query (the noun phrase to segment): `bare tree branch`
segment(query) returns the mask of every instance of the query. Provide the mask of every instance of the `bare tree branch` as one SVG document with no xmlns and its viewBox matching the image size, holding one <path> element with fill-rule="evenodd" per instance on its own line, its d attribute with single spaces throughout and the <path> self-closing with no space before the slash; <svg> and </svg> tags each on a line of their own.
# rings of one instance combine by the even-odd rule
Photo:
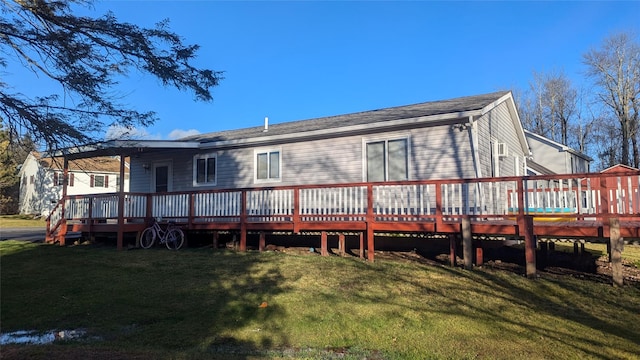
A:
<svg viewBox="0 0 640 360">
<path fill-rule="evenodd" d="M 111 12 L 95 18 L 73 15 L 72 6 L 92 6 L 93 0 L 0 0 L 0 66 L 21 63 L 36 75 L 51 79 L 61 86 L 64 98 L 57 94 L 32 98 L 27 95 L 10 91 L 9 85 L 0 81 L 0 120 L 17 134 L 30 133 L 36 141 L 43 142 L 49 149 L 98 140 L 107 125 L 116 125 L 125 127 L 148 126 L 157 119 L 152 111 L 140 112 L 119 103 L 120 97 L 114 90 L 119 85 L 118 77 L 135 70 L 151 74 L 160 80 L 163 85 L 193 92 L 195 99 L 201 101 L 213 101 L 211 89 L 223 79 L 222 72 L 192 66 L 199 46 L 184 44 L 180 36 L 168 30 L 168 21 L 164 20 L 152 28 L 142 28 L 130 23 L 119 22 Z"/>
</svg>

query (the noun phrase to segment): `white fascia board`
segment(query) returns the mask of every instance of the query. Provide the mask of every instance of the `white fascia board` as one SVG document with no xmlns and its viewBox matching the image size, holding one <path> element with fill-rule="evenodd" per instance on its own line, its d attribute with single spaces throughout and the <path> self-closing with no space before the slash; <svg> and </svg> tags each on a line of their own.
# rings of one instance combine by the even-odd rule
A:
<svg viewBox="0 0 640 360">
<path fill-rule="evenodd" d="M 76 155 L 109 149 L 193 149 L 197 149 L 199 145 L 199 142 L 185 141 L 146 140 L 113 140 L 104 142 L 79 146 L 57 150 L 52 153 L 45 154 L 47 156 L 60 157 L 72 155 Z"/>
<path fill-rule="evenodd" d="M 317 130 L 298 133 L 283 134 L 279 135 L 254 137 L 244 139 L 204 142 L 200 144 L 200 149 L 245 146 L 286 141 L 296 141 L 307 140 L 311 138 L 324 138 L 342 136 L 359 133 L 364 131 L 379 130 L 392 130 L 398 127 L 406 127 L 414 124 L 445 123 L 456 120 L 467 121 L 469 117 L 480 115 L 480 110 L 469 111 L 450 113 L 395 120 L 372 123 Z"/>
<path fill-rule="evenodd" d="M 520 143 L 523 151 L 527 156 L 531 156 L 532 154 L 525 135 L 525 131 L 522 125 L 512 93 L 510 91 L 495 101 L 489 104 L 482 109 L 482 116 L 496 107 L 501 103 L 506 101 L 511 117 L 514 126 Z"/>
</svg>

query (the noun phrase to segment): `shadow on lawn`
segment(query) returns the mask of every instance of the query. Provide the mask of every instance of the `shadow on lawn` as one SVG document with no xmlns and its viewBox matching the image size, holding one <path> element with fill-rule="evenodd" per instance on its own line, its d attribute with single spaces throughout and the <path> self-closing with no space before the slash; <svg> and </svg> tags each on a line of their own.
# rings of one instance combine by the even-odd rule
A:
<svg viewBox="0 0 640 360">
<path fill-rule="evenodd" d="M 283 291 L 283 276 L 267 257 L 254 253 L 213 252 L 209 250 L 190 250 L 173 252 L 163 249 L 141 250 L 116 252 L 112 248 L 89 246 L 61 247 L 49 245 L 35 245 L 29 246 L 5 244 L 2 255 L 2 316 L 3 332 L 18 330 L 85 329 L 98 347 L 110 347 L 126 353 L 129 349 L 138 356 L 140 351 L 150 353 L 149 358 L 173 357 L 176 353 L 196 357 L 243 359 L 254 357 L 265 349 L 270 349 L 275 341 L 286 345 L 289 341 L 281 330 L 269 327 L 270 320 L 285 316 L 285 309 L 270 302 L 272 298 Z M 46 346 L 53 349 L 62 348 L 54 344 Z M 70 355 L 69 350 L 64 350 L 64 359 Z"/>
<path fill-rule="evenodd" d="M 621 325 L 619 321 L 609 320 L 601 315 L 603 308 L 612 306 L 623 309 L 631 314 L 637 314 L 640 309 L 637 305 L 614 302 L 604 303 L 610 297 L 604 296 L 600 301 L 594 301 L 596 307 L 590 307 L 586 304 L 586 300 L 598 295 L 590 292 L 591 286 L 580 286 L 580 282 L 560 281 L 556 278 L 546 278 L 542 281 L 536 281 L 533 285 L 522 282 L 517 282 L 489 271 L 475 271 L 471 273 L 463 270 L 462 276 L 489 287 L 497 288 L 505 300 L 534 312 L 548 315 L 557 320 L 580 324 L 591 329 L 624 339 L 635 344 L 640 336 L 640 332 Z M 506 325 L 519 325 L 534 333 L 541 339 L 551 339 L 581 351 L 588 355 L 600 358 L 618 359 L 619 355 L 611 354 L 607 356 L 605 349 L 610 345 L 604 341 L 600 341 L 598 336 L 588 336 L 578 333 L 564 334 L 562 325 L 557 327 L 552 323 L 521 323 L 504 316 L 499 312 L 486 315 L 498 319 Z M 598 352 L 589 349 L 588 343 L 603 350 Z M 481 308 L 472 304 L 466 303 L 474 310 L 480 312 Z M 615 289 L 607 287 L 606 292 L 616 293 Z M 563 296 L 560 292 L 568 292 L 569 296 Z M 563 341 L 570 338 L 571 342 Z M 597 305 L 603 306 L 600 310 Z M 596 286 L 607 286 L 603 284 Z"/>
<path fill-rule="evenodd" d="M 631 319 L 607 318 L 608 308 L 619 308 L 633 317 L 640 313 L 640 306 L 633 294 L 638 294 L 636 286 L 627 286 L 626 290 L 616 288 L 600 283 L 596 284 L 582 280 L 569 281 L 560 277 L 546 276 L 542 279 L 532 280 L 511 276 L 502 271 L 483 268 L 470 271 L 438 264 L 431 260 L 425 260 L 426 265 L 435 266 L 431 270 L 451 276 L 439 277 L 439 283 L 426 285 L 417 282 L 412 278 L 396 278 L 396 281 L 411 284 L 430 296 L 436 296 L 441 305 L 437 310 L 419 305 L 412 309 L 416 312 L 436 312 L 441 315 L 461 316 L 479 320 L 483 323 L 496 327 L 504 334 L 514 334 L 514 327 L 527 334 L 526 338 L 538 338 L 541 346 L 549 346 L 553 342 L 558 342 L 592 357 L 607 359 L 620 359 L 620 353 L 610 349 L 611 343 L 604 341 L 616 338 L 624 339 L 621 344 L 636 344 L 640 336 L 636 320 Z M 526 309 L 530 312 L 548 318 L 550 322 L 535 322 L 528 318 L 514 318 L 509 315 L 512 306 Z M 487 298 L 498 298 L 502 300 L 503 305 L 489 311 L 482 300 Z M 597 334 L 587 334 L 571 332 L 575 323 L 593 330 Z M 640 354 L 640 346 L 630 349 L 622 346 L 617 350 L 632 357 Z M 396 302 L 380 298 L 375 301 L 386 301 L 392 305 Z M 593 293 L 594 287 L 598 287 L 599 293 Z M 570 324 L 559 326 L 560 322 Z M 603 338 L 599 331 L 607 335 Z M 629 322 L 635 325 L 626 326 Z"/>
</svg>

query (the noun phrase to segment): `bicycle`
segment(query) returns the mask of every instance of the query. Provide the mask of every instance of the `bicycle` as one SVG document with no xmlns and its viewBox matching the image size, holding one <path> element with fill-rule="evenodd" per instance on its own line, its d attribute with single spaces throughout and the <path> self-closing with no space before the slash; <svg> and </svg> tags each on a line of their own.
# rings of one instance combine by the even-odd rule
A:
<svg viewBox="0 0 640 360">
<path fill-rule="evenodd" d="M 160 244 L 165 244 L 169 250 L 178 250 L 183 246 L 185 239 L 184 232 L 173 222 L 168 222 L 166 229 L 162 229 L 157 219 L 154 219 L 153 224 L 145 229 L 142 233 L 140 239 L 140 246 L 145 249 L 152 247 L 155 243 L 157 237 L 159 240 Z"/>
</svg>

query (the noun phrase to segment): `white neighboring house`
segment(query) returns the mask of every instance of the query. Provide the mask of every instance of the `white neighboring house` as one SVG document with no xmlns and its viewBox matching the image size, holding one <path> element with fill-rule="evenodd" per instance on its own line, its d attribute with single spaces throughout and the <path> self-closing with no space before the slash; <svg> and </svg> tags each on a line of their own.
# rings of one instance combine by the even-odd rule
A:
<svg viewBox="0 0 640 360">
<path fill-rule="evenodd" d="M 594 159 L 567 146 L 527 130 L 525 130 L 525 135 L 533 157 L 527 163 L 527 175 L 542 175 L 565 174 L 585 173 L 589 172 L 590 162 Z"/>
<path fill-rule="evenodd" d="M 42 158 L 38 152 L 31 152 L 22 165 L 19 172 L 20 182 L 20 190 L 19 209 L 21 214 L 31 214 L 47 216 L 62 197 L 63 187 L 63 158 Z M 113 193 L 119 191 L 119 175 L 120 161 L 119 157 L 101 157 L 69 161 L 69 178 L 67 190 L 67 195 L 93 194 L 100 193 Z M 125 171 L 124 192 L 129 190 L 129 163 L 125 162 Z"/>
</svg>

